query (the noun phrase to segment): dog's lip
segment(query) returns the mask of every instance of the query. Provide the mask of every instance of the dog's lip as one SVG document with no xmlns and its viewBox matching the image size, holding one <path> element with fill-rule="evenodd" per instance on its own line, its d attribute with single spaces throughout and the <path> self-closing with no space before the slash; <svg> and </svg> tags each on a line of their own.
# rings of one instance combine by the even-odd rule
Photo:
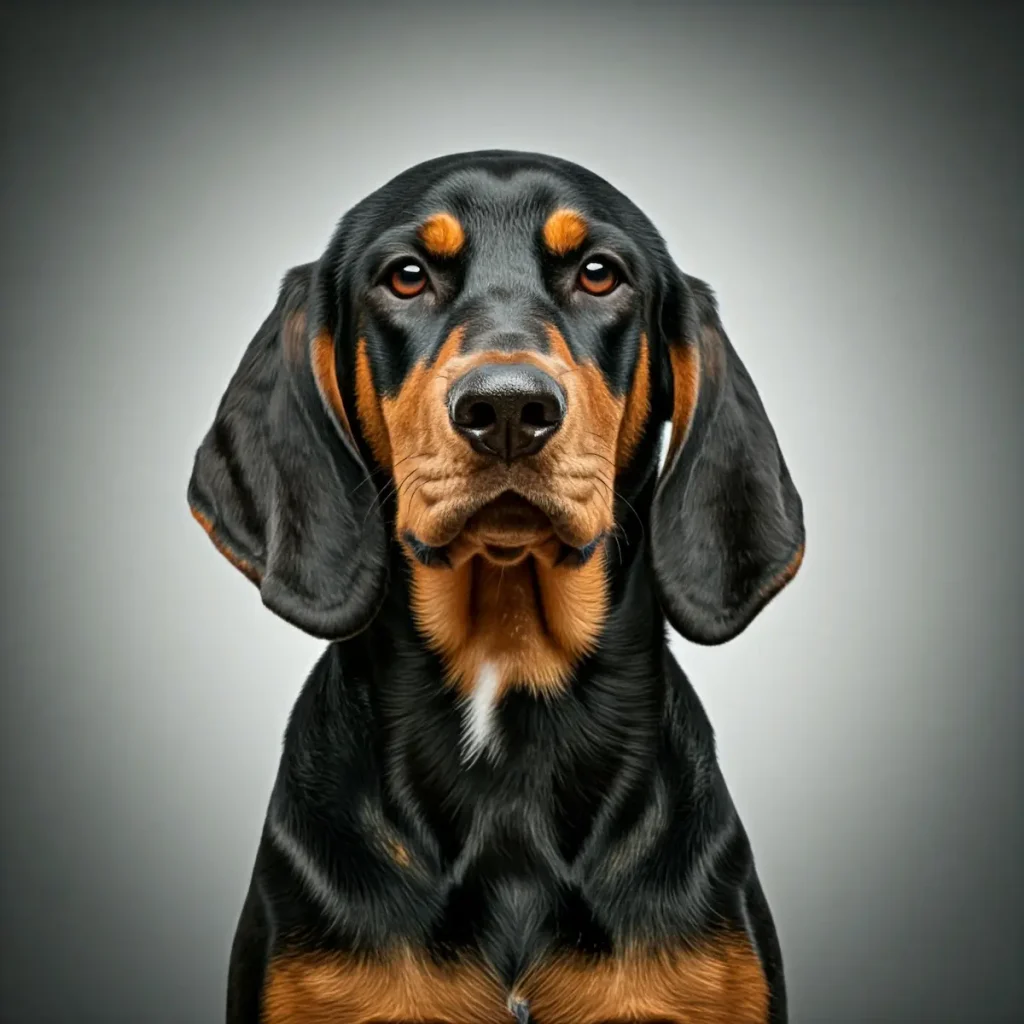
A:
<svg viewBox="0 0 1024 1024">
<path fill-rule="evenodd" d="M 474 488 L 467 488 L 468 493 L 451 496 L 424 525 L 428 529 L 416 535 L 418 544 L 440 551 L 459 541 L 461 546 L 481 545 L 487 542 L 502 546 L 517 546 L 522 543 L 536 544 L 557 540 L 568 548 L 582 549 L 594 541 L 595 537 L 580 532 L 569 510 L 548 486 L 521 467 L 517 479 L 509 480 L 505 474 L 481 480 L 478 493 L 473 493 Z M 503 516 L 487 521 L 500 507 L 519 506 L 520 515 Z M 513 526 L 523 528 L 521 537 L 513 533 Z"/>
<path fill-rule="evenodd" d="M 587 562 L 605 535 L 604 531 L 587 540 L 563 536 L 557 520 L 536 504 L 517 491 L 506 489 L 493 498 L 475 507 L 441 536 L 425 542 L 407 530 L 404 538 L 417 560 L 427 566 L 450 567 L 476 554 L 499 566 L 514 566 L 534 554 L 553 565 L 581 566 Z"/>
<path fill-rule="evenodd" d="M 554 531 L 550 517 L 534 504 L 514 491 L 505 491 L 496 498 L 486 503 L 469 516 L 459 533 L 466 539 L 495 549 L 511 549 L 539 544 L 549 538 Z"/>
<path fill-rule="evenodd" d="M 526 545 L 508 546 L 493 544 L 485 544 L 483 548 L 485 556 L 492 562 L 501 565 L 515 565 L 526 557 L 531 549 Z"/>
</svg>

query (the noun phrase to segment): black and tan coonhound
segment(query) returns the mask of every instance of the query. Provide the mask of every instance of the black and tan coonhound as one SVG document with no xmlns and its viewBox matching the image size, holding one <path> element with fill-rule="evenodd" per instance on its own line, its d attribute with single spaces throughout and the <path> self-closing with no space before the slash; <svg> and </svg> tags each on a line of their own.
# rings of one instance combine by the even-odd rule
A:
<svg viewBox="0 0 1024 1024">
<path fill-rule="evenodd" d="M 560 158 L 490 150 L 435 159 L 403 172 L 343 217 L 321 259 L 287 272 L 276 305 L 247 348 L 196 456 L 188 503 L 218 549 L 257 585 L 267 607 L 328 644 L 296 702 L 230 958 L 227 1019 L 232 1024 L 404 1024 L 782 1022 L 788 1017 L 779 943 L 746 836 L 717 763 L 712 727 L 668 646 L 667 622 L 693 642 L 716 645 L 737 636 L 796 573 L 805 547 L 802 506 L 755 386 L 724 332 L 710 288 L 676 268 L 659 233 L 641 211 L 601 177 Z M 660 466 L 662 428 L 671 423 L 666 461 Z"/>
</svg>

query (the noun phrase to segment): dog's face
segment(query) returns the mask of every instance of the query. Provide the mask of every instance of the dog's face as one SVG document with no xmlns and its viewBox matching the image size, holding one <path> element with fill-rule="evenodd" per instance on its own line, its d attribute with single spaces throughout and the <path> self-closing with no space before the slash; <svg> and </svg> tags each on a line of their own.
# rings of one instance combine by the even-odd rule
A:
<svg viewBox="0 0 1024 1024">
<path fill-rule="evenodd" d="M 258 582 L 268 605 L 311 632 L 332 638 L 364 627 L 380 602 L 387 543 L 399 543 L 411 569 L 413 610 L 425 638 L 444 655 L 452 679 L 471 686 L 483 673 L 531 686 L 559 685 L 599 639 L 608 604 L 609 550 L 625 510 L 653 479 L 662 422 L 673 421 L 672 450 L 650 507 L 651 558 L 663 603 L 677 629 L 700 642 L 718 642 L 738 633 L 796 570 L 804 542 L 800 503 L 753 385 L 725 337 L 708 289 L 675 268 L 654 228 L 633 204 L 597 176 L 562 161 L 522 154 L 486 153 L 445 158 L 408 170 L 347 214 L 319 263 L 292 271 L 273 314 L 253 341 L 199 453 L 189 495 L 194 511 L 224 552 Z"/>
<path fill-rule="evenodd" d="M 642 317 L 651 274 L 626 232 L 593 213 L 557 179 L 534 174 L 504 179 L 481 173 L 461 175 L 428 192 L 410 220 L 390 224 L 358 261 L 355 389 L 357 414 L 376 461 L 392 472 L 397 490 L 397 534 L 421 562 L 462 559 L 474 552 L 494 564 L 516 565 L 532 552 L 549 554 L 550 560 L 591 554 L 614 525 L 612 505 L 617 469 L 626 465 L 646 422 L 649 402 L 649 354 Z"/>
</svg>

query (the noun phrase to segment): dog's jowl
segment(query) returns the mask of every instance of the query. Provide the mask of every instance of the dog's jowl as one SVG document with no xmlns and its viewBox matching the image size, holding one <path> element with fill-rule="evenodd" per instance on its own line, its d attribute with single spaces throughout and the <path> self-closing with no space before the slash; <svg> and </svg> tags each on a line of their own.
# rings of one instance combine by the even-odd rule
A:
<svg viewBox="0 0 1024 1024">
<path fill-rule="evenodd" d="M 349 211 L 318 261 L 288 271 L 273 309 L 244 353 L 196 456 L 188 502 L 219 551 L 257 585 L 266 606 L 328 644 L 297 699 L 231 955 L 227 1004 L 229 1024 L 404 1024 L 784 1022 L 786 1001 L 779 944 L 746 836 L 716 762 L 712 729 L 692 688 L 667 647 L 668 624 L 695 643 L 718 644 L 737 636 L 797 572 L 805 543 L 801 503 L 756 388 L 726 335 L 710 288 L 677 268 L 655 226 L 613 186 L 577 165 L 531 153 L 485 152 L 440 158 L 408 170 Z M 664 425 L 671 424 L 664 467 L 659 458 Z"/>
</svg>

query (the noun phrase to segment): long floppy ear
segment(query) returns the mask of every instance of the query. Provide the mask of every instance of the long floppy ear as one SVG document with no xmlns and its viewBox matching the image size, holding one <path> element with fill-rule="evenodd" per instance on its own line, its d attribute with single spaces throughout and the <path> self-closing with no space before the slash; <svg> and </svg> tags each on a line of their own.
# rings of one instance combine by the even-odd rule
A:
<svg viewBox="0 0 1024 1024">
<path fill-rule="evenodd" d="M 373 506 L 376 493 L 353 438 L 339 390 L 334 335 L 311 324 L 307 306 L 314 283 L 315 263 L 292 269 L 285 277 L 276 305 L 251 342 L 220 403 L 213 424 L 197 452 L 188 491 L 190 509 L 223 555 L 259 587 L 264 604 L 284 619 L 315 636 L 327 639 L 345 638 L 365 628 L 378 610 L 386 580 L 386 545 L 383 521 Z"/>
<path fill-rule="evenodd" d="M 687 640 L 706 645 L 722 644 L 738 635 L 798 571 L 804 552 L 804 529 L 802 504 L 753 381 L 733 348 L 721 324 L 714 297 L 708 285 L 673 268 L 660 326 L 667 353 L 665 372 L 671 383 L 672 433 L 666 463 L 656 489 L 652 512 L 652 560 L 660 597 L 670 622 Z"/>
</svg>

